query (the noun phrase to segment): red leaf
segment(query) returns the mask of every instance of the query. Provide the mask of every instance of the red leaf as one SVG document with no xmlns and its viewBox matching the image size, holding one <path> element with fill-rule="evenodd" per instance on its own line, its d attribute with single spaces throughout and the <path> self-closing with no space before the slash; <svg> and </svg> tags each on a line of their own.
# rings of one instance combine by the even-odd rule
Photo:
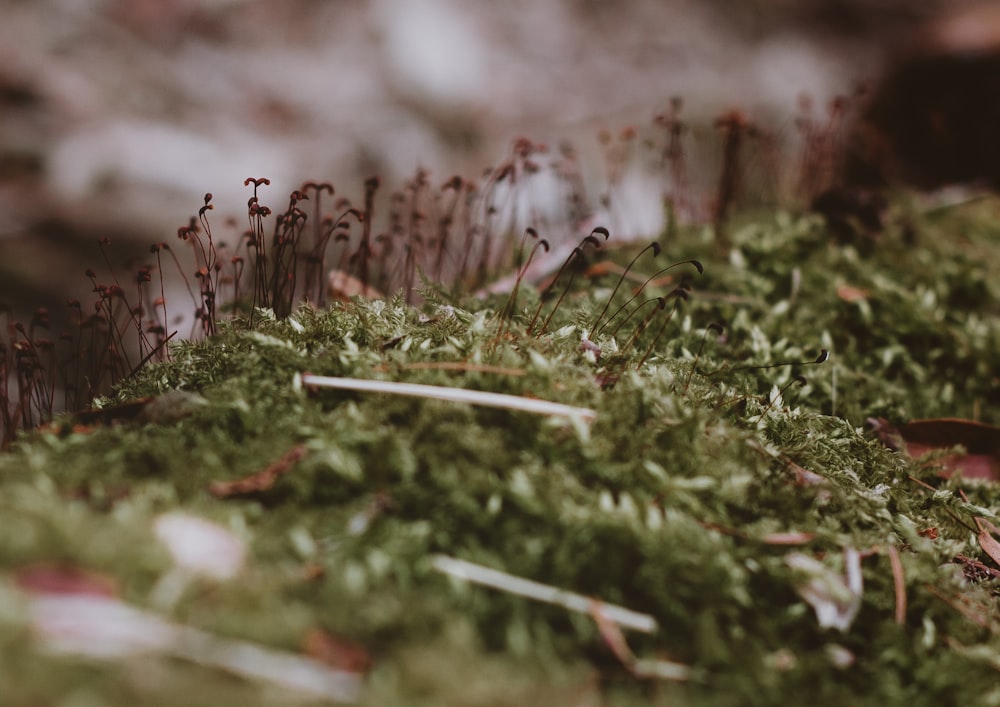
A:
<svg viewBox="0 0 1000 707">
<path fill-rule="evenodd" d="M 106 597 L 116 597 L 119 593 L 118 585 L 114 578 L 71 565 L 53 564 L 34 564 L 18 569 L 14 575 L 14 581 L 17 587 L 26 592 L 37 595 L 80 595 Z"/>
<path fill-rule="evenodd" d="M 942 466 L 941 476 L 948 477 L 957 472 L 966 478 L 974 478 L 1000 481 L 1000 428 L 969 420 L 948 418 L 915 421 L 895 427 L 883 419 L 869 420 L 876 434 L 885 445 L 905 453 L 913 459 L 933 451 L 961 446 L 967 450 L 965 454 L 952 454 L 942 457 L 938 460 Z"/>
</svg>

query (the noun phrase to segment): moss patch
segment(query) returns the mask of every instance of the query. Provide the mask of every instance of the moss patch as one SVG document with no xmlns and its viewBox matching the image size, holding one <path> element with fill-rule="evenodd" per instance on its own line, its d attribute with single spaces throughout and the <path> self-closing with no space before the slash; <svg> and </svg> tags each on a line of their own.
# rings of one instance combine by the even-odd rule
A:
<svg viewBox="0 0 1000 707">
<path fill-rule="evenodd" d="M 315 627 L 362 646 L 372 659 L 362 704 L 886 704 L 1000 703 L 997 582 L 964 574 L 956 555 L 992 563 L 978 545 L 974 517 L 1000 522 L 997 484 L 938 478 L 931 460 L 911 462 L 884 448 L 865 431 L 865 418 L 970 417 L 1000 423 L 1000 258 L 995 200 L 943 212 L 913 215 L 897 205 L 893 229 L 877 244 L 836 245 L 818 219 L 766 214 L 731 229 L 732 250 L 716 260 L 708 233 L 695 229 L 671 234 L 660 259 L 700 258 L 706 267 L 643 362 L 664 312 L 628 346 L 647 309 L 587 351 L 580 338 L 615 286 L 611 275 L 579 280 L 542 337 L 525 332 L 539 299 L 525 287 L 510 322 L 497 319 L 502 300 L 458 300 L 432 289 L 421 311 L 397 299 L 298 309 L 290 317 L 228 322 L 208 341 L 175 345 L 169 362 L 148 366 L 102 405 L 186 390 L 128 420 L 79 427 L 69 418 L 21 438 L 0 460 L 0 679 L 13 704 L 43 703 L 68 695 L 82 702 L 241 705 L 254 700 L 253 685 L 208 668 L 146 657 L 104 664 L 47 655 L 33 642 L 13 575 L 33 562 L 66 562 L 112 576 L 129 602 L 145 607 L 171 561 L 151 532 L 155 515 L 179 508 L 228 526 L 248 543 L 251 556 L 240 580 L 216 585 L 195 581 L 168 612 L 169 618 L 226 636 L 295 651 Z M 689 681 L 656 683 L 633 678 L 605 646 L 593 618 L 446 578 L 430 566 L 435 554 L 447 554 L 648 613 L 660 626 L 654 635 L 628 634 L 634 652 L 690 665 Z M 303 389 L 295 374 L 306 373 L 427 383 L 542 398 L 596 410 L 594 423 L 401 396 Z M 842 575 L 849 548 L 861 551 L 863 590 L 856 616 L 846 631 L 821 627 L 801 590 L 808 578 L 788 558 L 797 552 Z M 215 498 L 209 484 L 258 473 L 298 444 L 306 454 L 268 489 L 248 497 Z M 896 596 L 889 547 L 899 553 L 908 601 L 904 623 L 895 622 Z"/>
</svg>

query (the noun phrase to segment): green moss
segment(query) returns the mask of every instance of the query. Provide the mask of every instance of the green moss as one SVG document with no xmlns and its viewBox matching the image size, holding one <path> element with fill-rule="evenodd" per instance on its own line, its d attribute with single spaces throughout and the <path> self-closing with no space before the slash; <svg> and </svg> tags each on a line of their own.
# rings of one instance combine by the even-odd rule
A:
<svg viewBox="0 0 1000 707">
<path fill-rule="evenodd" d="M 537 301 L 526 294 L 505 338 L 497 338 L 499 323 L 483 301 L 452 303 L 438 291 L 419 312 L 397 299 L 298 309 L 290 318 L 229 322 L 209 341 L 177 344 L 168 363 L 147 366 L 103 405 L 179 390 L 192 394 L 149 407 L 143 417 L 78 431 L 68 420 L 20 439 L 0 460 L 0 677 L 17 703 L 47 702 L 72 693 L 84 701 L 235 705 L 254 700 L 249 684 L 205 668 L 147 658 L 99 666 L 49 656 L 29 646 L 20 598 L 10 587 L 11 572 L 33 561 L 67 561 L 113 576 L 128 600 L 145 607 L 169 560 L 150 532 L 154 515 L 180 507 L 232 528 L 249 542 L 250 559 L 242 581 L 215 586 L 192 585 L 171 610 L 177 621 L 295 651 L 311 626 L 364 645 L 375 661 L 362 702 L 369 704 L 576 704 L 599 693 L 608 704 L 924 704 L 997 702 L 998 635 L 973 623 L 940 597 L 964 596 L 994 617 L 998 607 L 994 585 L 968 583 L 951 560 L 958 553 L 990 562 L 977 547 L 972 517 L 994 517 L 1000 501 L 996 485 L 941 480 L 882 447 L 863 431 L 866 417 L 973 416 L 1000 423 L 1000 287 L 993 201 L 920 221 L 915 248 L 892 230 L 874 247 L 835 246 L 818 220 L 781 215 L 759 218 L 731 231 L 735 250 L 723 261 L 704 258 L 702 233 L 681 231 L 664 248 L 672 259 L 701 257 L 707 269 L 642 366 L 655 324 L 627 351 L 612 355 L 632 334 L 635 320 L 621 329 L 616 343 L 601 337 L 599 362 L 580 349 L 581 326 L 602 307 L 614 281 L 579 283 L 542 338 L 524 333 Z M 430 567 L 434 553 L 448 554 L 653 614 L 661 627 L 655 635 L 628 637 L 638 655 L 670 657 L 696 669 L 688 684 L 652 684 L 629 677 L 603 645 L 592 619 L 445 578 Z M 543 398 L 596 410 L 591 426 L 504 410 L 366 393 L 303 390 L 295 380 L 300 372 L 456 386 Z M 791 550 L 812 554 L 837 569 L 845 546 L 874 552 L 863 561 L 864 593 L 859 615 L 846 633 L 822 628 L 795 588 L 801 579 L 785 560 Z M 252 475 L 301 443 L 306 457 L 271 488 L 249 498 L 215 499 L 207 485 Z M 909 603 L 905 625 L 896 625 L 893 578 L 884 547 L 900 549 Z M 816 536 L 798 549 L 767 543 L 769 534 L 794 531 Z M 829 362 L 766 368 L 782 361 L 813 361 L 822 347 L 832 351 Z M 465 370 L 414 366 L 445 361 L 483 365 Z M 801 485 L 796 468 L 821 476 L 822 484 Z M 837 295 L 843 284 L 867 292 L 862 300 Z M 725 337 L 702 336 L 715 321 L 725 323 Z M 846 649 L 854 660 L 839 668 L 831 656 Z M 307 565 L 323 568 L 319 579 L 306 579 Z"/>
</svg>

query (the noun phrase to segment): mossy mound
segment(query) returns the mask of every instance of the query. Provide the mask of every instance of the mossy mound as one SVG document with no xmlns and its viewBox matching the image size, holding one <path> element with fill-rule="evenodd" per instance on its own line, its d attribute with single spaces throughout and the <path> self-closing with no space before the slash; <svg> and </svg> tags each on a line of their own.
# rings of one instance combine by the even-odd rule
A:
<svg viewBox="0 0 1000 707">
<path fill-rule="evenodd" d="M 661 257 L 701 259 L 706 268 L 654 344 L 665 310 L 631 341 L 649 308 L 584 348 L 580 340 L 616 284 L 611 276 L 581 278 L 543 336 L 526 331 L 539 299 L 525 287 L 509 321 L 502 301 L 455 300 L 430 287 L 420 310 L 394 300 L 350 303 L 226 323 L 209 341 L 177 344 L 167 362 L 148 366 L 103 403 L 107 415 L 82 425 L 71 417 L 19 439 L 0 462 L 0 679 L 7 704 L 43 704 L 71 696 L 76 704 L 273 704 L 307 699 L 290 691 L 256 692 L 257 684 L 205 666 L 146 655 L 104 662 L 48 654 L 32 632 L 27 595 L 14 589 L 17 572 L 36 563 L 60 563 L 114 578 L 124 601 L 213 633 L 296 652 L 317 628 L 360 649 L 372 661 L 359 702 L 366 704 L 1000 704 L 997 579 L 963 572 L 958 555 L 993 564 L 979 544 L 977 518 L 1000 524 L 1000 486 L 938 475 L 934 460 L 911 461 L 884 447 L 865 428 L 866 418 L 966 417 L 1000 423 L 1000 252 L 993 200 L 916 218 L 917 246 L 891 230 L 879 243 L 831 244 L 820 220 L 782 215 L 750 220 L 732 231 L 733 250 L 714 260 L 710 233 L 694 229 L 670 235 Z M 444 554 L 650 614 L 659 626 L 654 634 L 625 632 L 636 655 L 689 666 L 685 681 L 635 678 L 608 647 L 593 617 L 452 579 L 434 570 L 433 557 Z M 156 516 L 179 509 L 229 527 L 248 544 L 249 556 L 238 580 L 193 580 L 166 609 L 153 600 L 172 561 L 151 530 Z M 303 373 L 461 387 L 557 401 L 595 411 L 593 422 L 394 395 L 306 389 Z M 302 450 L 272 483 L 244 493 L 209 493 L 213 483 L 251 477 L 294 449 Z M 114 411 L 119 402 L 180 390 L 191 396 L 160 397 L 137 414 Z M 842 576 L 858 550 L 864 589 L 856 593 Z M 810 601 L 840 614 L 843 626 L 822 626 Z"/>
</svg>

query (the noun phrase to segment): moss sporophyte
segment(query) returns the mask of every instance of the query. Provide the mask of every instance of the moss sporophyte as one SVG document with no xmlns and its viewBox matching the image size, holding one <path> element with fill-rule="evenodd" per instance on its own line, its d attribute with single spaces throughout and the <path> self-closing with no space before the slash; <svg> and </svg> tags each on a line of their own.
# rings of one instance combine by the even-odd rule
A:
<svg viewBox="0 0 1000 707">
<path fill-rule="evenodd" d="M 877 245 L 834 242 L 823 219 L 788 211 L 736 212 L 739 182 L 725 178 L 725 248 L 706 227 L 674 222 L 669 235 L 642 247 L 583 219 L 576 199 L 572 229 L 523 228 L 509 205 L 544 167 L 540 146 L 519 141 L 508 161 L 479 181 L 453 178 L 436 189 L 425 170 L 389 201 L 384 232 L 375 219 L 380 182 L 365 182 L 362 209 L 334 196 L 332 185 L 306 182 L 278 215 L 265 205 L 267 180 L 248 179 L 247 231 L 233 235 L 210 223 L 211 195 L 178 237 L 190 253 L 159 243 L 133 277 L 90 274 L 96 306 L 70 305 L 76 330 L 49 342 L 45 312 L 23 325 L 7 314 L 4 423 L 7 449 L 0 460 L 0 681 L 11 704 L 52 701 L 76 693 L 104 702 L 241 704 L 254 700 L 262 683 L 277 700 L 346 699 L 364 704 L 787 704 L 989 704 L 998 698 L 997 483 L 942 470 L 947 449 L 911 460 L 867 432 L 865 420 L 961 417 L 1000 422 L 1000 321 L 995 201 L 981 200 L 926 215 L 899 195 Z M 163 262 L 187 275 L 188 318 L 178 326 Z M 193 544 L 216 552 L 217 574 L 179 549 Z M 682 154 L 670 151 L 666 166 L 680 174 Z"/>
</svg>

